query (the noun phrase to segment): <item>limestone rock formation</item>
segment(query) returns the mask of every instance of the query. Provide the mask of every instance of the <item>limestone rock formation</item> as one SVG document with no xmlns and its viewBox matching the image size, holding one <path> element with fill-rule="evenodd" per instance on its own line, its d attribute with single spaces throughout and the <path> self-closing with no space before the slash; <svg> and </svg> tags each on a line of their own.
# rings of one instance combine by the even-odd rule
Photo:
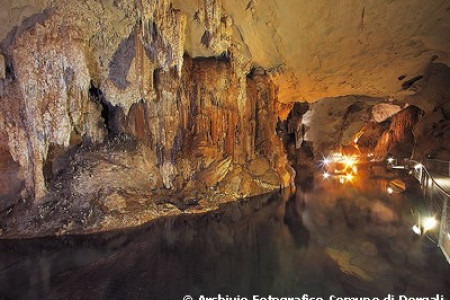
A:
<svg viewBox="0 0 450 300">
<path fill-rule="evenodd" d="M 120 42 L 130 35 L 131 29 L 130 18 L 136 14 L 134 7 L 140 8 L 139 16 L 146 22 L 158 14 L 156 23 L 163 28 L 160 40 L 153 43 L 161 49 L 172 43 L 174 48 L 170 59 L 160 52 L 158 58 L 177 65 L 180 50 L 184 48 L 192 57 L 203 56 L 214 56 L 237 48 L 246 61 L 269 70 L 273 79 L 280 87 L 280 100 L 286 102 L 312 100 L 353 94 L 380 97 L 388 96 L 402 98 L 411 93 L 410 89 L 411 83 L 422 77 L 431 61 L 449 64 L 450 37 L 446 32 L 450 23 L 448 1 L 425 2 L 421 0 L 405 1 L 364 2 L 353 0 L 347 0 L 331 4 L 325 1 L 289 0 L 262 1 L 258 0 L 241 1 L 233 0 L 180 1 L 150 1 L 124 1 L 102 0 L 53 1 L 47 0 L 15 2 L 3 0 L 1 4 L 5 8 L 0 15 L 3 26 L 0 31 L 0 40 L 25 19 L 47 7 L 54 8 L 67 19 L 78 18 L 77 23 L 96 32 L 90 41 L 92 49 L 98 47 L 116 49 Z M 171 38 L 183 31 L 177 24 L 187 26 L 184 43 Z M 141 33 L 151 29 L 153 25 L 145 22 L 139 25 Z M 100 73 L 109 64 L 109 57 L 97 66 Z M 93 14 L 85 15 L 86 10 L 91 10 Z M 101 33 L 114 31 L 114 35 Z"/>
<path fill-rule="evenodd" d="M 341 151 L 343 147 L 354 144 L 357 137 L 366 124 L 372 120 L 377 107 L 382 104 L 388 105 L 390 103 L 386 99 L 361 96 L 348 96 L 337 99 L 329 98 L 320 100 L 313 104 L 308 112 L 303 117 L 303 123 L 306 127 L 305 140 L 312 143 L 316 157 L 320 157 L 331 152 Z M 336 105 L 336 101 L 339 101 L 339 105 Z"/>
<path fill-rule="evenodd" d="M 222 202 L 279 189 L 292 181 L 282 144 L 275 132 L 279 102 L 276 88 L 266 71 L 255 72 L 250 77 L 238 54 L 207 58 L 192 58 L 184 54 L 184 36 L 186 17 L 168 1 L 150 1 L 131 3 L 118 1 L 110 7 L 91 1 L 81 1 L 79 10 L 68 1 L 59 2 L 40 15 L 31 17 L 10 33 L 1 45 L 6 57 L 6 77 L 2 82 L 0 123 L 2 158 L 2 176 L 12 175 L 10 188 L 2 188 L 2 206 L 13 211 L 1 223 L 4 234 L 45 234 L 103 230 L 138 225 L 164 213 L 167 204 L 173 205 L 169 213 L 187 209 L 208 210 Z M 203 22 L 208 25 L 204 39 L 209 48 L 232 47 L 221 38 L 221 30 L 215 22 L 221 21 L 221 14 L 208 1 Z M 125 16 L 120 26 L 114 27 L 110 23 Z"/>
<path fill-rule="evenodd" d="M 375 157 L 384 157 L 389 154 L 402 158 L 408 158 L 412 156 L 415 143 L 413 132 L 415 124 L 417 123 L 422 113 L 420 109 L 414 106 L 409 106 L 391 118 L 388 130 L 383 133 L 380 138 L 377 145 L 374 150 Z"/>
<path fill-rule="evenodd" d="M 305 159 L 342 148 L 358 151 L 359 138 L 364 151 L 376 151 L 381 157 L 406 141 L 404 153 L 412 151 L 410 144 L 426 136 L 429 130 L 438 128 L 440 132 L 435 139 L 445 136 L 448 123 L 447 94 L 429 92 L 445 85 L 449 60 L 449 36 L 441 33 L 450 23 L 449 4 L 443 1 L 425 4 L 421 0 L 368 3 L 346 0 L 332 6 L 322 1 L 265 1 L 207 0 L 203 1 L 155 0 L 64 0 L 12 1 L 0 0 L 2 7 L 0 37 L 0 179 L 0 199 L 1 229 L 4 235 L 36 235 L 88 232 L 138 225 L 161 215 L 205 211 L 227 201 L 275 190 L 292 183 L 293 171 L 289 166 L 282 137 L 294 135 L 296 151 L 301 148 Z M 408 102 L 425 111 L 424 118 L 419 120 L 419 110 L 403 109 Z M 433 146 L 414 153 L 430 153 L 441 147 L 436 141 Z M 309 107 L 293 102 L 317 101 Z M 412 132 L 415 122 L 419 122 L 413 137 Z M 405 4 L 409 14 L 403 14 Z M 296 114 L 290 112 L 300 107 Z"/>
<path fill-rule="evenodd" d="M 424 112 L 424 116 L 419 121 L 414 129 L 414 134 L 416 141 L 416 147 L 414 153 L 415 158 L 419 160 L 425 157 L 439 158 L 445 160 L 450 160 L 450 132 L 449 128 L 450 124 L 450 68 L 443 64 L 431 64 L 424 80 L 421 89 L 414 95 L 408 97 L 407 101 L 421 108 Z"/>
<path fill-rule="evenodd" d="M 423 111 L 416 106 L 384 99 L 358 96 L 348 96 L 340 99 L 322 99 L 311 105 L 311 109 L 303 116 L 302 121 L 306 129 L 304 141 L 312 143 L 315 157 L 320 158 L 332 152 L 339 152 L 381 158 L 391 155 L 407 159 L 413 155 L 416 142 L 414 135 L 415 125 L 422 119 Z M 340 101 L 341 105 L 336 106 L 334 101 Z"/>
</svg>

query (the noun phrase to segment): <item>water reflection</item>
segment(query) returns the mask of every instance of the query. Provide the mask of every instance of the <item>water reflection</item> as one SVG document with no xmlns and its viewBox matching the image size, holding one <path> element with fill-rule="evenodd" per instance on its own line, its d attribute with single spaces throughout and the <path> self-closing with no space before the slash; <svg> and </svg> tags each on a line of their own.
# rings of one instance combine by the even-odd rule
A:
<svg viewBox="0 0 450 300">
<path fill-rule="evenodd" d="M 0 241 L 0 299 L 181 299 L 185 295 L 215 295 L 246 296 L 254 294 L 280 296 L 296 295 L 327 296 L 331 294 L 345 296 L 385 296 L 389 293 L 419 296 L 432 296 L 437 293 L 446 295 L 450 289 L 450 269 L 439 251 L 428 242 L 415 236 L 411 229 L 413 222 L 410 211 L 416 201 L 420 201 L 420 192 L 388 195 L 386 191 L 387 181 L 382 179 L 372 179 L 362 174 L 355 183 L 342 185 L 337 181 L 317 178 L 304 189 L 300 188 L 292 195 L 285 191 L 223 206 L 220 210 L 209 214 L 166 219 L 136 230 L 84 237 L 72 237 L 19 241 Z"/>
</svg>

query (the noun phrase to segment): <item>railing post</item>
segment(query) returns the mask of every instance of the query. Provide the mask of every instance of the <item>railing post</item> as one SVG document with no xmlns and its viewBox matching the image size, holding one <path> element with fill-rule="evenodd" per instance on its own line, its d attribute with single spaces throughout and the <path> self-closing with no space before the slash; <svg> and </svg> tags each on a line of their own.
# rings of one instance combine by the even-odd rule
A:
<svg viewBox="0 0 450 300">
<path fill-rule="evenodd" d="M 430 208 L 433 214 L 440 212 L 440 222 L 439 231 L 437 234 L 437 244 L 440 248 L 446 259 L 450 264 L 450 220 L 447 220 L 450 216 L 449 204 L 450 200 L 450 196 L 449 191 L 444 190 L 438 182 L 435 182 L 435 180 L 425 166 L 425 165 L 441 175 L 450 177 L 450 162 L 438 160 L 426 160 L 421 164 L 414 160 L 409 163 L 415 164 L 413 173 L 418 181 L 419 181 L 422 189 L 424 201 L 430 201 Z M 441 212 L 440 205 L 442 202 L 442 210 Z M 448 171 L 446 164 L 448 164 Z"/>
<path fill-rule="evenodd" d="M 433 196 L 434 186 L 434 182 L 431 177 L 430 175 L 431 182 L 430 191 L 430 202 L 433 202 Z"/>
<path fill-rule="evenodd" d="M 447 211 L 448 199 L 449 198 L 445 197 L 443 205 L 443 210 L 441 214 L 441 222 L 440 226 L 439 239 L 438 243 L 439 247 L 442 247 L 442 239 L 445 237 L 443 237 L 445 234 L 448 228 L 447 227 Z M 440 248 L 444 251 L 445 253 L 445 249 Z"/>
</svg>

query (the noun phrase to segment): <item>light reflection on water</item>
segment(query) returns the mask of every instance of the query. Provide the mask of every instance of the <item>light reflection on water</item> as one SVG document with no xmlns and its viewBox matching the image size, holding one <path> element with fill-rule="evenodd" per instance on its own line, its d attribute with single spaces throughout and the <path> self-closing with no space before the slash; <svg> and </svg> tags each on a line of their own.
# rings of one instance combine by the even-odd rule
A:
<svg viewBox="0 0 450 300">
<path fill-rule="evenodd" d="M 346 296 L 385 296 L 389 293 L 416 296 L 432 296 L 437 293 L 447 295 L 450 290 L 450 268 L 438 250 L 430 242 L 414 236 L 411 227 L 414 221 L 409 211 L 420 201 L 420 192 L 416 189 L 404 194 L 386 195 L 387 180 L 370 178 L 361 174 L 354 182 L 346 184 L 320 178 L 310 182 L 308 189 L 299 189 L 292 195 L 287 191 L 225 205 L 218 211 L 198 216 L 183 216 L 163 220 L 136 230 L 85 237 L 72 237 L 19 241 L 0 241 L 0 299 L 181 299 L 185 295 L 215 295 L 246 296 L 254 294 L 280 296 L 300 296 L 306 293 L 311 296 L 341 295 Z"/>
</svg>

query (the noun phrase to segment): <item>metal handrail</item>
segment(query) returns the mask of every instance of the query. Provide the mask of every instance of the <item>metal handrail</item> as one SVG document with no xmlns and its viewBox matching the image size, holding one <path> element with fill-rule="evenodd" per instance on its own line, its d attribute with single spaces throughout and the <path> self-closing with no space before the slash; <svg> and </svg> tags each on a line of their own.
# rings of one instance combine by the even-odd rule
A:
<svg viewBox="0 0 450 300">
<path fill-rule="evenodd" d="M 449 198 L 450 198 L 450 193 L 446 191 L 438 184 L 430 173 L 425 166 L 421 163 L 417 161 L 408 159 L 407 162 L 413 162 L 414 164 L 413 168 L 415 169 L 415 166 L 419 165 L 421 166 L 421 170 L 425 172 L 431 179 L 434 185 L 438 187 L 439 191 Z"/>
<path fill-rule="evenodd" d="M 409 168 L 412 166 L 416 171 L 420 169 L 420 173 L 418 172 L 414 174 L 415 178 L 419 180 L 420 183 L 425 194 L 428 192 L 430 196 L 430 201 L 437 199 L 433 197 L 433 189 L 437 187 L 437 191 L 446 197 L 446 199 L 443 199 L 443 205 L 441 209 L 440 207 L 441 213 L 440 220 L 441 218 L 441 224 L 439 232 L 438 242 L 437 243 L 442 252 L 447 260 L 448 263 L 450 263 L 450 252 L 447 244 L 442 240 L 447 237 L 443 237 L 444 233 L 448 234 L 448 225 L 447 218 L 448 218 L 447 212 L 448 201 L 450 200 L 450 196 L 449 192 L 445 191 L 436 181 L 431 174 L 423 164 L 415 160 L 405 159 L 405 165 Z M 431 179 L 431 186 L 429 183 L 425 184 L 425 180 Z M 444 225 L 444 222 L 447 223 L 447 225 Z M 421 167 L 418 169 L 417 166 Z M 425 176 L 423 176 L 425 172 Z"/>
<path fill-rule="evenodd" d="M 446 163 L 450 163 L 450 161 L 438 159 L 434 159 L 433 157 L 433 159 L 429 158 L 425 160 L 430 161 L 437 161 Z"/>
<path fill-rule="evenodd" d="M 432 165 L 430 167 L 430 164 L 438 164 L 442 164 L 438 167 L 436 168 L 439 170 L 435 170 L 440 174 L 449 177 L 450 175 L 450 162 L 448 161 L 437 159 L 425 159 L 426 165 L 428 165 L 430 169 L 433 169 Z M 440 168 L 444 165 L 445 163 L 445 167 L 444 168 Z"/>
</svg>

